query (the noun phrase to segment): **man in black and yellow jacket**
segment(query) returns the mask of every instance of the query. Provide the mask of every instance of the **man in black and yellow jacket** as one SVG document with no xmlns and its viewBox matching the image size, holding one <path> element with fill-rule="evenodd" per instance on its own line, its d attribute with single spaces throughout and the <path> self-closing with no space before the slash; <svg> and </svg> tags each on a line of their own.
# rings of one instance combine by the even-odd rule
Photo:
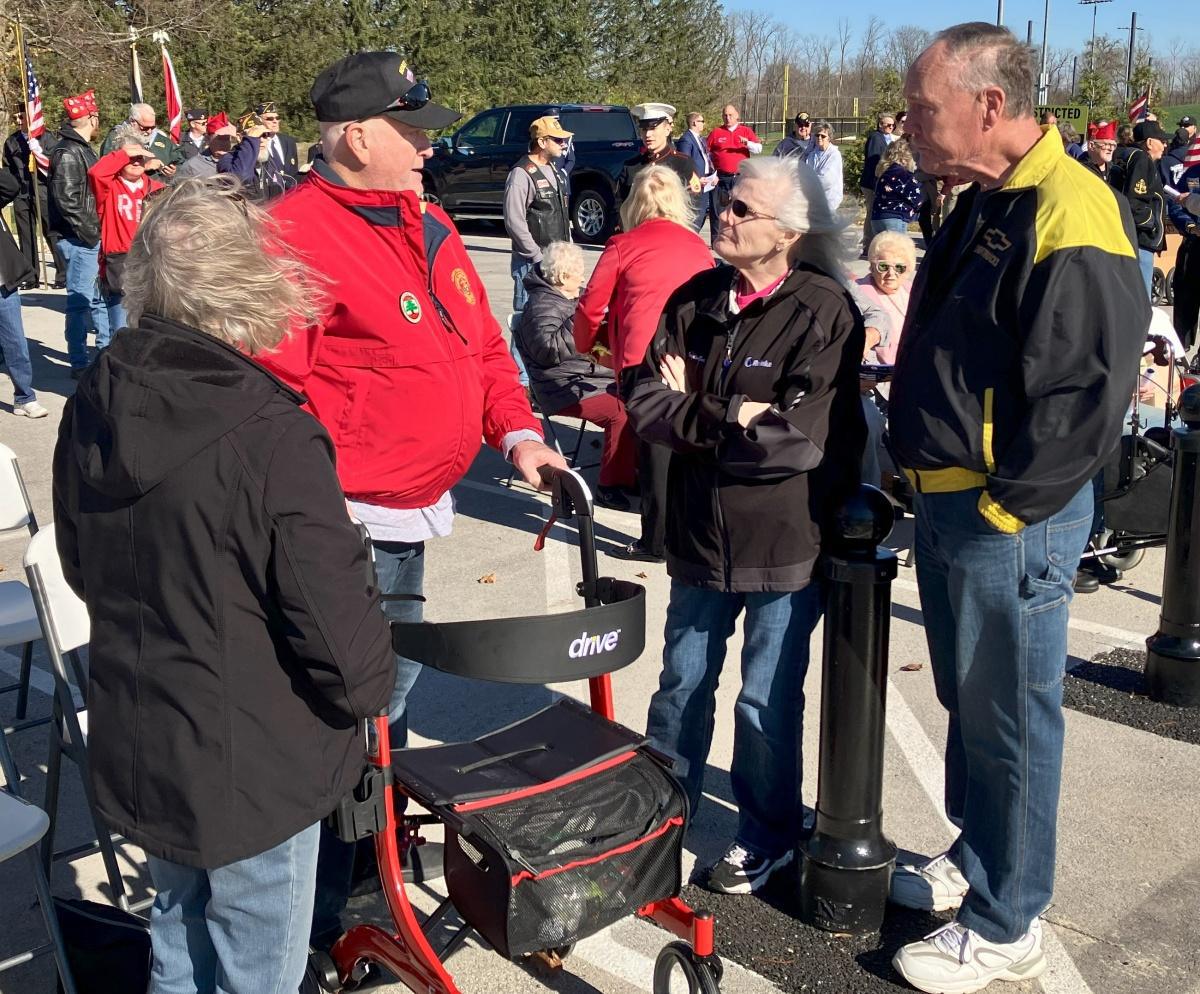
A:
<svg viewBox="0 0 1200 994">
<path fill-rule="evenodd" d="M 1031 103 L 1033 71 L 1028 51 L 1005 29 L 976 22 L 949 28 L 917 59 L 906 80 L 909 132 L 927 170 L 973 182 L 924 258 L 908 309 L 889 406 L 891 438 L 899 461 L 917 492 L 915 554 L 922 607 L 937 693 L 950 715 L 945 762 L 947 815 L 962 831 L 950 850 L 924 864 L 897 867 L 891 897 L 907 906 L 958 910 L 955 922 L 898 952 L 893 963 L 909 982 L 926 992 L 976 991 L 993 981 L 1036 978 L 1046 967 L 1039 916 L 1051 901 L 1063 738 L 1062 693 L 1072 581 L 1093 520 L 1092 478 L 1117 444 L 1150 317 L 1128 205 L 1097 176 L 1065 154 L 1057 130 L 1037 126 Z"/>
</svg>

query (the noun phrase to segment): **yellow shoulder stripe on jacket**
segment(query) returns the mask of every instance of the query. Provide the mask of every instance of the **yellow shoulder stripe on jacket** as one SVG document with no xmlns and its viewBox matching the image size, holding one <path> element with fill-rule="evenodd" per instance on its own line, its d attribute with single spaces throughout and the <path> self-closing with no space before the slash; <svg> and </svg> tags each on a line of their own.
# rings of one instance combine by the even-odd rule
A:
<svg viewBox="0 0 1200 994">
<path fill-rule="evenodd" d="M 1116 256 L 1136 258 L 1133 244 L 1124 229 L 1115 192 L 1099 177 L 1064 153 L 1060 136 L 1054 125 L 1042 127 L 1043 136 L 1018 164 L 1002 188 L 1006 190 L 1037 188 L 1038 204 L 1035 225 L 1036 249 L 1034 264 L 1038 264 L 1056 251 L 1073 248 L 1091 247 Z"/>
<path fill-rule="evenodd" d="M 1035 225 L 1036 249 L 1034 264 L 1038 264 L 1055 252 L 1066 249 L 1090 247 L 1114 256 L 1136 258 L 1133 244 L 1123 226 L 1116 193 L 1097 176 L 1079 163 L 1064 154 L 1062 163 L 1048 175 L 1045 182 L 1038 187 L 1038 204 Z"/>
</svg>

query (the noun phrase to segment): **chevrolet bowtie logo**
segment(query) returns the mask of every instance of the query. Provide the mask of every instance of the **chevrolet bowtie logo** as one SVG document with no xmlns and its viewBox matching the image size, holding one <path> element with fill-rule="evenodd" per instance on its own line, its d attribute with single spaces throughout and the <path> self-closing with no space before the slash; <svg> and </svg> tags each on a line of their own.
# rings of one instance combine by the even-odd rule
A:
<svg viewBox="0 0 1200 994">
<path fill-rule="evenodd" d="M 1011 240 L 998 228 L 990 228 L 984 234 L 982 240 L 984 245 L 995 252 L 1003 252 L 1010 248 L 1012 244 Z"/>
</svg>

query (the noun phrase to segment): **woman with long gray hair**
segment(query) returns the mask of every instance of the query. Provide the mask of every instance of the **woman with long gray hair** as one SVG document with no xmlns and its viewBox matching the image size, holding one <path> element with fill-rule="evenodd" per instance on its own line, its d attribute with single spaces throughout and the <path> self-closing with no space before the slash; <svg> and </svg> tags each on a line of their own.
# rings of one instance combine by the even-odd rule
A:
<svg viewBox="0 0 1200 994">
<path fill-rule="evenodd" d="M 368 577 L 366 554 L 345 508 L 327 432 L 300 407 L 305 401 L 250 358 L 279 344 L 291 323 L 310 320 L 319 304 L 306 271 L 273 239 L 264 214 L 246 202 L 235 180 L 185 180 L 151 198 L 128 253 L 124 287 L 130 324 L 85 372 L 64 413 L 54 460 L 54 505 L 57 544 L 67 581 L 86 604 L 91 621 L 88 749 L 97 805 L 105 823 L 145 850 L 156 895 L 150 917 L 153 964 L 149 994 L 295 994 L 304 974 L 312 916 L 320 822 L 358 781 L 364 761 L 360 721 L 386 708 L 396 672 L 387 625 Z"/>
<path fill-rule="evenodd" d="M 821 550 L 823 521 L 857 485 L 865 435 L 858 380 L 864 345 L 864 324 L 841 277 L 845 269 L 837 222 L 815 173 L 793 158 L 757 158 L 742 163 L 714 248 L 730 265 L 695 275 L 670 296 L 645 360 L 621 374 L 630 421 L 643 439 L 672 449 L 666 505 L 666 566 L 672 579 L 660 686 L 649 707 L 648 733 L 656 745 L 676 758 L 693 810 L 699 802 L 714 720 L 716 685 L 738 617 L 744 615 L 741 689 L 735 706 L 732 789 L 740 813 L 737 832 L 723 857 L 706 874 L 707 887 L 725 893 L 750 893 L 790 861 L 802 825 L 800 727 L 810 637 L 824 605 L 816 561 Z"/>
</svg>

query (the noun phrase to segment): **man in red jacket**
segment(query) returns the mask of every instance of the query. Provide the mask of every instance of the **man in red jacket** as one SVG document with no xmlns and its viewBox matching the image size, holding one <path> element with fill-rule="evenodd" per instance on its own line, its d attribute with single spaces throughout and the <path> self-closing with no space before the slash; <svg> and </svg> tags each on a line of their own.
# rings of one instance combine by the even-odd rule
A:
<svg viewBox="0 0 1200 994">
<path fill-rule="evenodd" d="M 723 124 L 712 129 L 707 140 L 707 146 L 718 175 L 716 195 L 716 214 L 718 219 L 729 202 L 734 179 L 741 164 L 753 154 L 760 154 L 763 147 L 756 134 L 750 127 L 740 122 L 740 113 L 734 105 L 730 104 L 724 107 L 722 112 Z"/>
<path fill-rule="evenodd" d="M 113 333 L 126 325 L 122 283 L 125 256 L 129 249 L 141 218 L 145 198 L 165 185 L 148 175 L 148 170 L 161 168 L 163 164 L 146 148 L 132 131 L 122 131 L 120 126 L 117 130 L 117 148 L 100 158 L 88 171 L 88 181 L 95 198 L 100 227 L 99 277 L 107 308 L 110 328 Z"/>
<path fill-rule="evenodd" d="M 283 239 L 328 282 L 329 303 L 323 320 L 292 335 L 275 353 L 256 357 L 288 384 L 307 394 L 309 410 L 326 426 L 335 444 L 339 477 L 351 512 L 367 526 L 383 594 L 422 595 L 424 541 L 450 533 L 454 511 L 451 489 L 464 476 L 479 449 L 481 436 L 510 459 L 526 481 L 536 486 L 541 465 L 566 466 L 560 454 L 545 445 L 479 277 L 452 222 L 438 207 L 421 202 L 422 168 L 433 150 L 426 131 L 445 128 L 461 115 L 432 102 L 428 84 L 414 79 L 399 55 L 387 52 L 362 52 L 345 57 L 321 72 L 310 93 L 321 132 L 323 154 L 302 184 L 271 207 Z M 313 936 L 319 942 L 335 931 L 349 888 L 350 855 L 329 835 L 323 842 Z M 406 698 L 421 668 L 413 661 L 397 656 L 397 679 L 389 711 L 397 747 L 406 737 Z M 391 620 L 420 621 L 420 600 L 387 602 Z"/>
</svg>

